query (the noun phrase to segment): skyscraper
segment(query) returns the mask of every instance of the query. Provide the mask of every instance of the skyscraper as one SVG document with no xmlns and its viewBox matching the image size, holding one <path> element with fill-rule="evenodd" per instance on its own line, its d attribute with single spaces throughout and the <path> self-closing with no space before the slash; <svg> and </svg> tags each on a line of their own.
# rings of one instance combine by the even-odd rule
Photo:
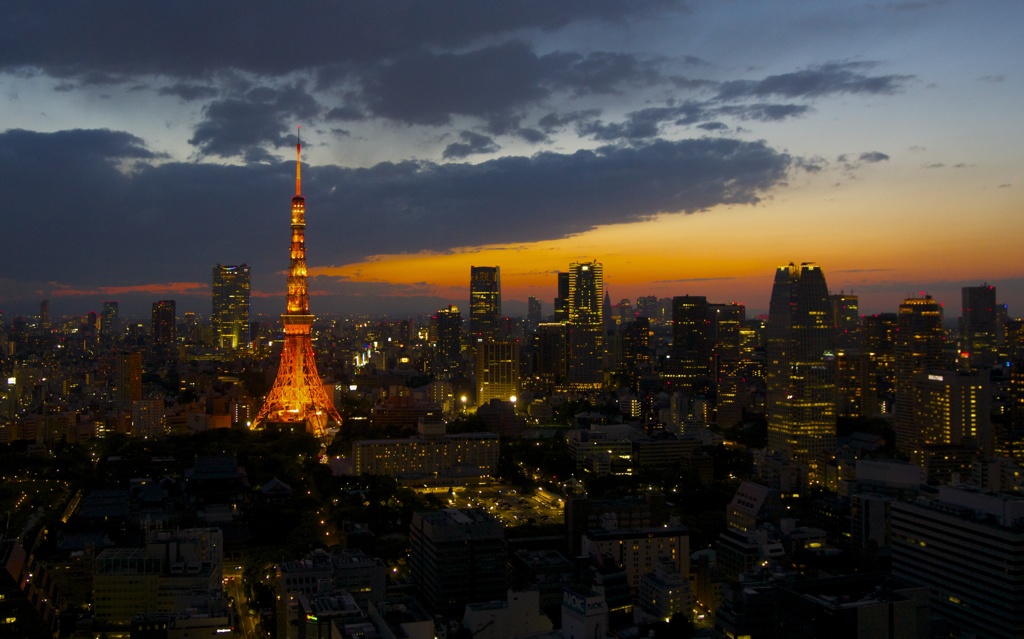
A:
<svg viewBox="0 0 1024 639">
<path fill-rule="evenodd" d="M 553 311 L 553 318 L 555 322 L 564 322 L 568 320 L 569 286 L 570 273 L 566 272 L 557 272 L 557 294 L 554 300 Z"/>
<path fill-rule="evenodd" d="M 693 390 L 702 395 L 710 383 L 712 348 L 712 326 L 706 296 L 674 296 L 672 303 L 673 344 L 671 357 L 666 365 L 667 373 L 677 380 L 684 392 Z"/>
<path fill-rule="evenodd" d="M 519 343 L 511 340 L 491 340 L 477 345 L 475 374 L 477 406 L 481 406 L 493 399 L 505 401 L 514 401 L 520 395 Z"/>
<path fill-rule="evenodd" d="M 984 284 L 980 286 L 962 288 L 962 309 L 960 321 L 961 337 L 961 357 L 965 359 L 973 366 L 989 367 L 995 363 L 997 336 L 997 313 L 996 290 L 994 286 Z"/>
<path fill-rule="evenodd" d="M 744 305 L 735 303 L 729 304 L 709 304 L 709 315 L 712 331 L 712 359 L 711 380 L 715 386 L 716 421 L 720 426 L 730 427 L 741 422 L 744 400 L 741 396 L 745 363 L 741 357 L 741 331 L 746 320 Z"/>
<path fill-rule="evenodd" d="M 121 433 L 127 432 L 127 415 L 130 411 L 133 403 L 142 399 L 142 352 L 122 352 L 117 354 L 116 367 L 116 378 L 115 397 L 118 411 L 116 429 Z"/>
<path fill-rule="evenodd" d="M 151 334 L 152 344 L 156 347 L 171 347 L 176 341 L 176 305 L 174 300 L 165 300 L 152 303 Z"/>
<path fill-rule="evenodd" d="M 908 454 L 912 451 L 913 443 L 918 440 L 914 416 L 914 376 L 922 372 L 944 369 L 944 335 L 942 325 L 943 315 L 942 308 L 929 294 L 921 298 L 908 298 L 899 306 L 895 339 L 895 359 L 896 373 L 894 427 L 897 449 Z"/>
<path fill-rule="evenodd" d="M 1009 383 L 1007 389 L 1009 421 L 1009 427 L 1000 439 L 1000 447 L 1007 456 L 1012 456 L 1018 464 L 1024 464 L 1024 320 L 1019 319 L 1006 322 L 1006 342 L 1005 346 L 1009 357 L 1010 369 Z"/>
<path fill-rule="evenodd" d="M 247 264 L 235 265 L 223 265 L 219 263 L 213 267 L 212 278 L 212 309 L 211 320 L 215 344 L 219 348 L 234 349 L 247 347 L 250 341 L 249 327 L 250 323 L 250 268 Z"/>
<path fill-rule="evenodd" d="M 410 527 L 408 564 L 411 578 L 429 609 L 447 613 L 462 613 L 467 603 L 478 601 L 491 601 L 505 596 L 507 590 L 506 577 L 507 549 L 503 525 L 482 509 L 447 509 L 439 511 L 414 513 Z"/>
<path fill-rule="evenodd" d="M 777 268 L 771 298 L 767 329 L 766 360 L 768 448 L 790 458 L 809 462 L 812 468 L 819 454 L 834 448 L 836 423 L 835 408 L 835 376 L 834 333 L 830 320 L 830 306 L 827 286 L 822 270 L 814 263 L 804 263 L 798 268 L 792 264 Z"/>
<path fill-rule="evenodd" d="M 104 301 L 102 307 L 100 330 L 101 335 L 105 337 L 114 337 L 119 331 L 118 321 L 119 307 L 119 301 Z"/>
<path fill-rule="evenodd" d="M 439 310 L 431 319 L 436 331 L 436 345 L 434 358 L 434 372 L 437 379 L 443 381 L 451 381 L 461 373 L 461 352 L 463 319 L 457 307 L 452 304 L 447 307 Z"/>
<path fill-rule="evenodd" d="M 861 324 L 859 313 L 859 298 L 855 295 L 842 293 L 830 295 L 830 300 L 833 325 L 836 329 L 836 348 L 851 348 L 859 346 L 859 340 Z"/>
<path fill-rule="evenodd" d="M 470 295 L 470 333 L 475 339 L 484 341 L 496 339 L 502 313 L 501 306 L 500 275 L 500 267 L 483 267 L 471 266 Z"/>
<path fill-rule="evenodd" d="M 539 324 L 543 321 L 542 308 L 542 302 L 532 295 L 528 297 L 527 312 L 527 323 L 526 330 L 527 334 L 534 332 Z"/>
<path fill-rule="evenodd" d="M 898 313 L 883 313 L 862 317 L 862 351 L 866 360 L 866 381 L 862 409 L 864 415 L 872 416 L 892 413 L 896 374 L 896 363 L 895 349 L 898 320 Z"/>
<path fill-rule="evenodd" d="M 570 384 L 592 387 L 601 385 L 603 381 L 603 308 L 604 304 L 603 267 L 601 263 L 595 261 L 586 263 L 570 263 L 568 294 L 566 309 L 566 319 L 568 331 L 568 376 Z"/>
<path fill-rule="evenodd" d="M 318 436 L 322 436 L 329 418 L 341 425 L 341 419 L 325 389 L 317 370 L 311 337 L 311 330 L 314 318 L 309 309 L 305 252 L 305 201 L 301 193 L 301 142 L 296 145 L 296 192 L 291 201 L 291 240 L 286 311 L 282 316 L 284 340 L 278 374 L 263 406 L 252 425 L 254 429 L 273 423 L 292 425 L 304 424 L 306 430 Z"/>
</svg>

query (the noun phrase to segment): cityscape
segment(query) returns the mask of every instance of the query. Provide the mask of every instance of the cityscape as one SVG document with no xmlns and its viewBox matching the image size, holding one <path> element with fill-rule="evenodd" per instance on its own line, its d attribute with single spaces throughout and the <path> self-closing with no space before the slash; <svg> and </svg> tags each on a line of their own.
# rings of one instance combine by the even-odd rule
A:
<svg viewBox="0 0 1024 639">
<path fill-rule="evenodd" d="M 9 108 L 0 137 L 0 188 L 8 215 L 0 277 L 0 638 L 490 639 L 868 637 L 1024 637 L 1024 286 L 1019 146 L 1020 49 L 1012 45 L 1024 8 L 998 1 L 983 11 L 959 2 L 854 3 L 829 9 L 802 2 L 714 4 L 651 1 L 325 3 L 309 0 L 291 6 L 136 5 L 114 0 L 115 18 L 91 6 L 6 6 L 0 72 Z"/>
</svg>

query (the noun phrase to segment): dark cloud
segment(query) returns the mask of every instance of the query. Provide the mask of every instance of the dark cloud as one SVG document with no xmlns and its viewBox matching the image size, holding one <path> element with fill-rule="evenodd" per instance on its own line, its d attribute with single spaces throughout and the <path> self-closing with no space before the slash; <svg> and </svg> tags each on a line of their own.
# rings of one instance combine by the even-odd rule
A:
<svg viewBox="0 0 1024 639">
<path fill-rule="evenodd" d="M 253 268 L 255 290 L 282 290 L 289 229 L 289 199 L 295 186 L 293 162 L 236 166 L 165 162 L 132 135 L 108 131 L 67 131 L 47 134 L 8 130 L 0 135 L 0 197 L 11 210 L 34 212 L 9 218 L 4 232 L 16 238 L 0 255 L 0 273 L 14 282 L 56 282 L 88 288 L 174 282 L 208 282 L 211 264 L 248 262 Z M 559 238 L 605 224 L 643 220 L 662 212 L 694 212 L 725 204 L 751 204 L 784 181 L 792 159 L 762 143 L 727 139 L 698 139 L 673 142 L 660 141 L 634 148 L 607 147 L 568 154 L 541 153 L 531 157 L 505 157 L 477 164 L 383 163 L 363 170 L 317 165 L 304 169 L 303 191 L 307 198 L 309 265 L 346 264 L 379 253 L 446 251 L 456 247 Z M 125 172 L 126 161 L 136 166 Z"/>
<path fill-rule="evenodd" d="M 498 135 L 512 132 L 520 126 L 524 109 L 557 93 L 567 91 L 576 94 L 613 93 L 630 86 L 649 86 L 662 81 L 654 62 L 644 61 L 632 55 L 597 52 L 584 55 L 573 53 L 555 53 L 539 56 L 523 41 L 511 41 L 466 52 L 452 53 L 423 50 L 411 52 L 361 71 L 359 78 L 366 110 L 374 115 L 409 124 L 447 125 L 453 115 L 474 116 L 487 121 L 489 133 Z"/>
<path fill-rule="evenodd" d="M 585 110 L 562 112 L 552 112 L 545 115 L 539 119 L 537 123 L 541 130 L 549 134 L 553 133 L 562 129 L 568 125 L 583 121 L 588 121 L 597 117 L 601 114 L 599 109 L 589 109 Z"/>
<path fill-rule="evenodd" d="M 618 93 L 625 86 L 650 86 L 661 82 L 662 78 L 658 70 L 658 63 L 652 60 L 642 60 L 633 55 L 620 53 L 596 52 L 586 55 L 575 53 L 558 53 L 543 57 L 544 64 L 552 69 L 548 81 L 571 89 L 578 95 L 589 94 Z"/>
<path fill-rule="evenodd" d="M 652 107 L 629 113 L 623 122 L 615 123 L 606 123 L 601 121 L 582 122 L 576 126 L 580 135 L 591 136 L 598 140 L 609 141 L 622 139 L 633 140 L 644 140 L 654 138 L 661 134 L 663 125 L 667 123 L 678 125 L 695 124 L 710 115 L 707 104 L 693 102 L 688 102 L 681 104 L 662 107 Z"/>
<path fill-rule="evenodd" d="M 22 3 L 5 3 L 3 24 L 0 28 L 0 69 L 35 68 L 56 77 L 74 77 L 95 73 L 117 76 L 162 75 L 174 78 L 202 78 L 226 68 L 275 77 L 320 66 L 362 65 L 427 47 L 462 48 L 484 39 L 527 30 L 554 30 L 579 21 L 594 20 L 615 23 L 635 17 L 684 8 L 680 0 L 516 0 L 376 0 L 372 2 L 335 2 L 328 0 L 299 0 L 287 3 L 268 2 L 185 0 L 169 3 L 139 3 L 132 0 L 107 0 L 99 7 L 91 3 L 67 3 L 60 0 L 36 0 Z"/>
<path fill-rule="evenodd" d="M 836 160 L 843 171 L 849 174 L 866 164 L 871 164 L 889 160 L 890 158 L 887 154 L 877 151 L 865 152 L 858 154 L 855 158 L 848 154 L 840 154 Z"/>
<path fill-rule="evenodd" d="M 891 158 L 887 154 L 877 151 L 861 153 L 859 157 L 859 162 L 871 163 L 875 163 L 883 161 L 887 161 Z"/>
<path fill-rule="evenodd" d="M 548 141 L 548 136 L 543 132 L 533 128 L 527 127 L 516 130 L 516 136 L 532 144 L 537 144 Z"/>
<path fill-rule="evenodd" d="M 716 131 L 720 132 L 723 131 L 728 130 L 729 126 L 721 122 L 715 121 L 711 121 L 713 122 L 708 122 L 697 125 L 697 128 L 708 131 Z"/>
<path fill-rule="evenodd" d="M 461 142 L 450 143 L 443 152 L 443 159 L 461 159 L 474 154 L 494 153 L 500 149 L 491 137 L 470 131 L 461 131 L 460 136 Z"/>
<path fill-rule="evenodd" d="M 160 88 L 157 94 L 177 96 L 185 101 L 192 101 L 208 99 L 216 96 L 220 92 L 212 86 L 180 82 L 167 87 Z"/>
<path fill-rule="evenodd" d="M 324 116 L 327 121 L 361 121 L 367 119 L 366 113 L 358 108 L 346 105 L 343 105 L 329 110 Z"/>
<path fill-rule="evenodd" d="M 780 104 L 720 105 L 715 102 L 688 101 L 661 107 L 652 107 L 629 113 L 623 122 L 607 123 L 599 120 L 583 121 L 577 125 L 577 132 L 581 135 L 604 141 L 627 140 L 650 140 L 663 134 L 665 126 L 686 126 L 695 125 L 706 130 L 721 130 L 727 126 L 712 119 L 724 116 L 733 117 L 742 120 L 777 121 L 805 114 L 810 108 L 804 105 Z M 709 119 L 705 126 L 700 123 Z"/>
<path fill-rule="evenodd" d="M 794 159 L 793 166 L 808 173 L 820 173 L 829 163 L 823 158 L 819 157 L 801 158 L 799 157 Z"/>
<path fill-rule="evenodd" d="M 765 122 L 773 122 L 801 116 L 811 110 L 807 105 L 785 104 L 769 104 L 759 103 L 750 105 L 739 105 L 720 107 L 714 110 L 715 114 L 732 116 L 744 120 L 749 120 Z"/>
<path fill-rule="evenodd" d="M 869 75 L 865 72 L 875 67 L 876 63 L 864 62 L 833 62 L 794 72 L 770 76 L 758 81 L 740 80 L 725 82 L 719 87 L 718 98 L 722 100 L 779 96 L 787 98 L 811 98 L 844 93 L 890 95 L 901 89 L 912 76 L 902 75 Z"/>
<path fill-rule="evenodd" d="M 295 126 L 315 118 L 321 110 L 315 99 L 298 85 L 279 89 L 261 87 L 250 90 L 238 98 L 228 98 L 210 103 L 204 110 L 204 120 L 197 125 L 189 142 L 204 156 L 242 157 L 249 161 L 266 161 L 272 158 L 263 146 L 282 147 L 293 143 Z"/>
<path fill-rule="evenodd" d="M 538 58 L 523 42 L 512 42 L 460 54 L 417 51 L 371 70 L 362 80 L 367 107 L 376 115 L 411 124 L 440 125 L 448 124 L 452 114 L 477 116 L 485 119 L 506 113 L 515 108 L 550 95 L 548 90 L 540 85 L 545 71 Z"/>
<path fill-rule="evenodd" d="M 455 246 L 531 241 L 562 237 L 604 224 L 642 220 L 663 212 L 694 212 L 722 204 L 748 204 L 757 202 L 762 194 L 784 181 L 791 159 L 760 142 L 751 143 L 728 139 L 698 139 L 675 142 L 659 141 L 636 148 L 607 147 L 570 154 L 541 153 L 531 157 L 504 157 L 474 165 L 410 162 L 381 164 L 371 169 L 349 170 L 323 166 L 316 174 L 317 189 L 327 191 L 319 206 L 344 213 L 324 222 L 327 233 L 341 232 L 362 238 L 365 250 L 394 252 L 449 249 Z M 450 231 L 457 228 L 460 234 L 455 238 Z"/>
</svg>

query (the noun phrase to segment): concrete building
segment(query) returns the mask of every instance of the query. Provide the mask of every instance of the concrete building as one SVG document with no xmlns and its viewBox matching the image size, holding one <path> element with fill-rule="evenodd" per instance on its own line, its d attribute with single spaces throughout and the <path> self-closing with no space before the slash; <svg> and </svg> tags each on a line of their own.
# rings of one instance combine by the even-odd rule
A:
<svg viewBox="0 0 1024 639">
<path fill-rule="evenodd" d="M 493 475 L 498 465 L 500 444 L 500 437 L 493 433 L 464 433 L 466 434 L 396 439 L 358 440 L 353 443 L 354 472 L 358 475 L 363 473 L 396 477 L 479 477 Z"/>
<path fill-rule="evenodd" d="M 507 591 L 507 569 L 506 542 L 502 524 L 481 509 L 446 509 L 439 511 L 414 513 L 410 529 L 410 550 L 408 563 L 411 577 L 428 609 L 447 614 L 459 614 L 471 602 L 494 600 L 504 597 Z"/>
<path fill-rule="evenodd" d="M 552 630 L 552 622 L 540 609 L 540 593 L 536 591 L 515 591 L 509 590 L 506 599 L 488 602 L 471 603 L 466 606 L 462 625 L 471 632 L 474 639 L 510 639 L 534 633 L 548 632 Z"/>
<path fill-rule="evenodd" d="M 658 528 L 620 529 L 590 529 L 583 535 L 582 553 L 589 556 L 609 556 L 624 568 L 630 588 L 634 594 L 638 591 L 641 576 L 653 571 L 662 558 L 669 559 L 678 572 L 684 575 L 689 575 L 689 536 L 687 530 L 680 526 L 667 526 Z"/>
<path fill-rule="evenodd" d="M 932 610 L 963 636 L 994 637 L 1024 637 L 1024 498 L 996 493 L 987 493 L 962 487 L 939 486 L 937 498 L 918 498 L 914 503 L 894 502 L 891 506 L 892 572 L 895 576 L 927 586 L 930 592 Z"/>
<path fill-rule="evenodd" d="M 679 613 L 689 618 L 692 614 L 693 599 L 688 576 L 680 572 L 671 560 L 663 557 L 656 562 L 653 570 L 641 576 L 639 581 L 638 604 L 641 615 L 652 620 L 662 620 L 669 619 Z"/>
</svg>

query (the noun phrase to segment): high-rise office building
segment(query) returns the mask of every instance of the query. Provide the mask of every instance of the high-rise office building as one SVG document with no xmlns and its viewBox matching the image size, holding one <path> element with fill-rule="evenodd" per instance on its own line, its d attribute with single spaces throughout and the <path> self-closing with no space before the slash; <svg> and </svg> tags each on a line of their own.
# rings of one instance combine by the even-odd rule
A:
<svg viewBox="0 0 1024 639">
<path fill-rule="evenodd" d="M 250 340 L 249 330 L 250 322 L 250 268 L 247 264 L 235 265 L 218 264 L 213 267 L 212 276 L 212 308 L 211 321 L 215 343 L 218 348 L 235 349 L 248 347 Z"/>
<path fill-rule="evenodd" d="M 866 381 L 862 405 L 862 414 L 869 416 L 889 414 L 893 413 L 893 401 L 896 383 L 896 337 L 898 321 L 898 313 L 881 313 L 862 317 L 862 352 L 866 360 Z"/>
<path fill-rule="evenodd" d="M 497 339 L 500 321 L 502 316 L 500 278 L 500 266 L 484 267 L 471 266 L 469 331 L 475 340 L 490 340 Z"/>
<path fill-rule="evenodd" d="M 929 370 L 915 375 L 913 381 L 915 426 L 910 451 L 912 463 L 924 466 L 922 446 L 930 444 L 950 444 L 970 446 L 979 450 L 987 457 L 992 457 L 993 443 L 990 419 L 990 385 L 988 371 L 971 373 L 952 371 Z"/>
<path fill-rule="evenodd" d="M 620 329 L 621 337 L 621 359 L 623 368 L 628 372 L 638 374 L 650 369 L 650 320 L 646 317 L 640 316 L 623 324 Z"/>
<path fill-rule="evenodd" d="M 744 305 L 735 303 L 730 304 L 709 304 L 709 316 L 712 332 L 712 360 L 711 379 L 715 389 L 716 422 L 721 426 L 727 428 L 739 423 L 743 416 L 743 409 L 746 404 L 743 392 L 745 384 L 744 379 L 747 368 L 747 362 L 741 354 L 742 331 L 746 321 Z"/>
<path fill-rule="evenodd" d="M 962 308 L 960 321 L 961 341 L 961 358 L 966 360 L 972 366 L 989 367 L 995 364 L 996 359 L 998 307 L 996 300 L 996 290 L 994 286 L 984 284 L 980 286 L 962 287 Z"/>
<path fill-rule="evenodd" d="M 428 608 L 446 614 L 461 613 L 469 602 L 502 600 L 507 594 L 507 579 L 506 575 L 507 555 L 505 536 L 502 523 L 481 509 L 449 509 L 438 511 L 413 513 L 409 537 L 410 548 L 408 562 L 411 577 Z"/>
<path fill-rule="evenodd" d="M 1024 464 L 1024 320 L 1016 319 L 1005 323 L 1005 348 L 1009 358 L 1010 367 L 1007 391 L 1008 400 L 1009 426 L 1000 438 L 999 444 L 1003 454 L 1013 457 L 1018 464 Z"/>
<path fill-rule="evenodd" d="M 435 377 L 442 381 L 450 381 L 460 374 L 462 361 L 462 336 L 463 318 L 457 307 L 450 304 L 447 308 L 441 309 L 430 318 L 435 330 L 436 338 L 435 353 L 433 358 Z"/>
<path fill-rule="evenodd" d="M 939 486 L 937 499 L 918 498 L 914 503 L 895 501 L 891 503 L 892 575 L 929 587 L 932 611 L 952 626 L 953 632 L 943 636 L 1000 637 L 1024 637 L 1024 499 L 1006 494 L 988 493 L 950 486 Z"/>
<path fill-rule="evenodd" d="M 119 301 L 104 301 L 102 307 L 100 327 L 101 336 L 108 337 L 113 337 L 119 333 Z"/>
<path fill-rule="evenodd" d="M 701 395 L 710 386 L 711 370 L 713 328 L 709 313 L 709 306 L 704 296 L 678 296 L 673 298 L 672 310 L 673 341 L 671 358 L 666 364 L 666 373 L 678 382 L 684 392 L 692 390 Z"/>
<path fill-rule="evenodd" d="M 831 320 L 835 329 L 836 337 L 836 347 L 846 349 L 855 348 L 860 345 L 859 336 L 860 338 L 861 320 L 859 314 L 859 301 L 858 296 L 841 292 L 829 296 L 831 308 Z"/>
<path fill-rule="evenodd" d="M 252 424 L 252 428 L 262 428 L 268 423 L 304 426 L 307 432 L 323 436 L 329 418 L 341 425 L 341 419 L 325 389 L 317 370 L 311 337 L 314 316 L 310 313 L 305 252 L 305 201 L 301 193 L 301 142 L 296 147 L 296 192 L 291 201 L 291 233 L 290 264 L 287 285 L 286 312 L 281 316 L 284 330 L 284 342 L 277 376 L 263 406 Z"/>
<path fill-rule="evenodd" d="M 117 355 L 116 366 L 116 377 L 115 396 L 118 414 L 118 422 L 116 426 L 119 432 L 127 432 L 128 426 L 128 415 L 132 409 L 133 403 L 142 399 L 142 352 L 122 352 Z"/>
<path fill-rule="evenodd" d="M 498 399 L 502 401 L 516 401 L 520 393 L 519 342 L 510 340 L 492 340 L 477 344 L 475 373 L 476 387 L 476 401 L 478 406 L 486 405 L 491 399 Z"/>
<path fill-rule="evenodd" d="M 650 319 L 660 319 L 659 299 L 655 296 L 644 296 L 637 299 L 636 307 L 638 315 Z"/>
<path fill-rule="evenodd" d="M 568 335 L 568 380 L 570 384 L 591 387 L 600 386 L 603 381 L 604 338 L 604 302 L 603 267 L 600 262 L 570 263 L 568 298 L 566 311 Z"/>
<path fill-rule="evenodd" d="M 529 334 L 535 332 L 538 326 L 543 320 L 542 302 L 532 295 L 528 297 L 527 312 L 527 318 L 526 333 Z"/>
<path fill-rule="evenodd" d="M 906 454 L 911 453 L 914 442 L 918 441 L 914 416 L 914 378 L 918 373 L 944 369 L 944 350 L 945 340 L 942 326 L 943 314 L 941 305 L 930 296 L 930 294 L 920 298 L 908 298 L 899 306 L 895 339 L 895 360 L 896 372 L 894 426 L 897 448 Z"/>
<path fill-rule="evenodd" d="M 534 372 L 547 384 L 558 385 L 565 382 L 567 375 L 567 325 L 559 322 L 539 323 L 534 339 Z"/>
<path fill-rule="evenodd" d="M 570 274 L 567 272 L 557 272 L 557 294 L 554 300 L 553 311 L 553 318 L 555 322 L 564 322 L 568 320 L 569 289 L 570 283 Z"/>
<path fill-rule="evenodd" d="M 771 297 L 767 332 L 766 359 L 768 448 L 790 458 L 809 462 L 813 466 L 819 454 L 834 448 L 836 423 L 834 332 L 831 325 L 828 289 L 822 270 L 814 263 L 804 263 L 798 267 L 791 264 L 777 269 Z"/>
<path fill-rule="evenodd" d="M 43 300 L 40 304 L 40 327 L 44 329 L 49 329 L 51 324 L 49 306 L 49 300 Z"/>
<path fill-rule="evenodd" d="M 151 338 L 153 346 L 162 347 L 171 347 L 176 341 L 176 305 L 174 300 L 164 300 L 153 303 L 151 321 Z"/>
</svg>

